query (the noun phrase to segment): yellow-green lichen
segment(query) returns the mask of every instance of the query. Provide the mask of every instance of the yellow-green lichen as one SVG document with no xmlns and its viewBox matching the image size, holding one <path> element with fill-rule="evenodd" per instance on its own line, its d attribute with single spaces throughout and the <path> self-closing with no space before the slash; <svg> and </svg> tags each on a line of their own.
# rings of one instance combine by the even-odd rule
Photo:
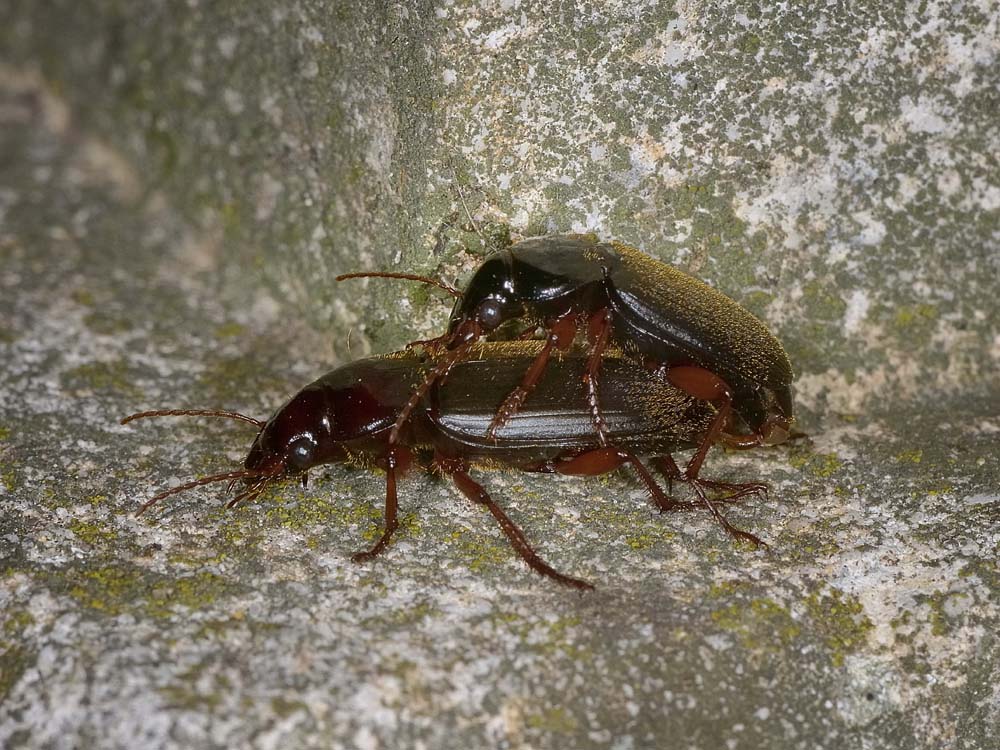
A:
<svg viewBox="0 0 1000 750">
<path fill-rule="evenodd" d="M 141 575 L 134 569 L 124 566 L 111 565 L 92 569 L 67 571 L 64 578 L 69 584 L 69 595 L 83 606 L 113 616 L 132 608 L 145 591 L 145 585 Z"/>
<path fill-rule="evenodd" d="M 2 471 L 0 471 L 0 482 L 8 492 L 13 492 L 19 485 L 19 476 L 16 468 L 12 466 L 8 466 Z"/>
<path fill-rule="evenodd" d="M 78 519 L 74 519 L 69 522 L 68 527 L 81 541 L 90 546 L 106 546 L 116 541 L 119 536 L 115 530 L 103 525 L 87 522 Z"/>
<path fill-rule="evenodd" d="M 842 666 L 847 655 L 855 652 L 864 645 L 874 625 L 866 615 L 860 601 L 831 586 L 809 594 L 805 602 L 806 611 L 831 653 L 831 661 L 834 666 Z"/>
<path fill-rule="evenodd" d="M 4 426 L 0 426 L 0 442 L 7 442 L 12 434 L 12 429 Z"/>
<path fill-rule="evenodd" d="M 69 583 L 68 593 L 73 599 L 89 609 L 113 616 L 126 612 L 133 612 L 155 617 L 170 616 L 176 607 L 201 608 L 215 601 L 226 587 L 224 580 L 212 573 L 202 572 L 176 578 L 152 579 L 137 569 L 122 565 L 107 565 L 102 567 L 66 571 L 60 578 Z"/>
<path fill-rule="evenodd" d="M 166 617 L 173 613 L 177 607 L 192 609 L 201 609 L 213 603 L 225 590 L 227 586 L 224 579 L 212 573 L 202 571 L 192 575 L 163 581 L 152 588 L 145 609 L 152 617 Z"/>
<path fill-rule="evenodd" d="M 902 451 L 896 454 L 895 459 L 901 463 L 912 463 L 917 464 L 921 463 L 923 456 L 923 450 L 919 448 L 910 448 Z"/>
<path fill-rule="evenodd" d="M 842 547 L 838 539 L 838 534 L 844 532 L 846 525 L 842 519 L 822 517 L 813 522 L 802 526 L 793 531 L 787 529 L 782 531 L 778 546 L 787 549 L 794 559 L 800 559 L 807 558 L 814 561 L 818 557 L 828 557 L 836 555 L 841 551 Z"/>
<path fill-rule="evenodd" d="M 448 540 L 457 550 L 458 559 L 470 570 L 474 572 L 479 572 L 485 569 L 494 568 L 512 559 L 515 553 L 508 545 L 503 544 L 491 537 L 485 532 L 472 532 L 465 530 L 457 530 L 452 532 Z"/>
<path fill-rule="evenodd" d="M 946 482 L 938 483 L 936 480 L 931 486 L 925 490 L 927 495 L 933 497 L 953 493 L 955 489 L 954 485 Z"/>
<path fill-rule="evenodd" d="M 412 606 L 402 607 L 380 613 L 374 617 L 367 619 L 364 624 L 368 626 L 373 626 L 387 625 L 405 630 L 418 624 L 425 619 L 439 614 L 441 610 L 435 605 L 428 602 L 422 602 Z"/>
<path fill-rule="evenodd" d="M 211 691 L 205 692 L 201 689 L 204 681 L 206 663 L 202 662 L 187 669 L 176 677 L 173 683 L 160 688 L 159 692 L 164 698 L 169 708 L 202 711 L 210 711 L 218 707 L 222 703 L 221 695 L 231 693 L 233 686 L 225 674 L 218 673 L 211 675 L 212 679 Z"/>
<path fill-rule="evenodd" d="M 738 602 L 711 612 L 711 618 L 715 624 L 737 636 L 745 648 L 761 651 L 777 651 L 789 645 L 800 633 L 800 627 L 785 608 L 770 599 L 756 598 L 746 603 Z"/>
<path fill-rule="evenodd" d="M 796 451 L 789 456 L 789 464 L 795 468 L 807 471 L 818 478 L 828 478 L 838 471 L 844 464 L 835 453 L 816 453 L 809 451 L 800 452 Z"/>
<path fill-rule="evenodd" d="M 761 39 L 757 34 L 747 33 L 741 36 L 737 43 L 737 47 L 740 51 L 750 55 L 755 55 L 760 50 L 762 43 Z"/>
<path fill-rule="evenodd" d="M 131 397 L 135 397 L 142 394 L 133 381 L 127 363 L 122 360 L 116 360 L 109 362 L 100 361 L 84 364 L 66 371 L 62 376 L 61 380 L 63 388 L 72 392 L 88 390 L 99 392 L 113 391 Z"/>
<path fill-rule="evenodd" d="M 244 400 L 246 392 L 257 393 L 261 391 L 271 391 L 280 392 L 288 386 L 274 375 L 261 367 L 262 356 L 252 350 L 238 356 L 220 358 L 211 360 L 199 377 L 197 389 L 204 398 L 225 403 Z"/>
<path fill-rule="evenodd" d="M 32 656 L 26 648 L 15 645 L 0 651 L 0 704 L 8 696 L 20 678 L 32 665 L 33 661 Z"/>
<path fill-rule="evenodd" d="M 563 707 L 551 707 L 538 712 L 527 713 L 524 718 L 525 724 L 529 728 L 557 733 L 568 734 L 576 732 L 579 726 L 577 720 Z"/>
<path fill-rule="evenodd" d="M 913 334 L 915 330 L 928 331 L 930 326 L 936 319 L 938 315 L 938 310 L 934 305 L 924 303 L 915 305 L 899 307 L 896 311 L 893 321 L 895 328 L 902 334 Z"/>
<path fill-rule="evenodd" d="M 6 638 L 20 638 L 25 630 L 31 625 L 35 623 L 35 618 L 28 610 L 12 609 L 4 614 L 2 632 Z"/>
<path fill-rule="evenodd" d="M 70 294 L 70 298 L 79 305 L 87 307 L 92 307 L 97 303 L 93 293 L 87 289 L 79 288 L 73 290 Z"/>
<path fill-rule="evenodd" d="M 214 332 L 216 337 L 221 339 L 236 338 L 244 336 L 247 331 L 246 326 L 235 322 L 227 322 L 216 327 Z"/>
<path fill-rule="evenodd" d="M 280 696 L 271 699 L 271 709 L 276 716 L 283 719 L 298 713 L 308 714 L 308 708 L 306 704 L 300 701 L 289 700 Z"/>
</svg>

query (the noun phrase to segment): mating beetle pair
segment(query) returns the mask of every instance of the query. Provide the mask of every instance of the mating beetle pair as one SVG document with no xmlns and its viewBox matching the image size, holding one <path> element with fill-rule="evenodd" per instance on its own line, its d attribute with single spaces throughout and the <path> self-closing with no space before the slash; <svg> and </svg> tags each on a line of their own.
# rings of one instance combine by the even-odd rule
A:
<svg viewBox="0 0 1000 750">
<path fill-rule="evenodd" d="M 757 319 L 729 298 L 701 282 L 624 245 L 601 243 L 591 236 L 571 235 L 528 240 L 485 259 L 462 293 L 439 282 L 409 275 L 382 273 L 348 275 L 399 276 L 438 284 L 458 296 L 446 334 L 422 344 L 425 357 L 411 352 L 359 361 L 339 368 L 303 389 L 265 423 L 233 412 L 180 410 L 144 412 L 125 419 L 173 414 L 224 416 L 255 423 L 260 429 L 242 470 L 197 480 L 154 496 L 141 510 L 178 491 L 215 481 L 244 481 L 249 485 L 231 504 L 254 498 L 276 479 L 306 475 L 309 468 L 330 462 L 365 461 L 386 470 L 385 531 L 373 547 L 353 558 L 366 561 L 384 551 L 397 527 L 397 478 L 415 463 L 449 476 L 470 500 L 487 506 L 518 553 L 536 571 L 573 587 L 590 587 L 586 582 L 558 573 L 539 558 L 517 526 L 467 472 L 476 463 L 569 474 L 601 474 L 627 464 L 635 469 L 658 509 L 677 510 L 695 506 L 667 497 L 638 457 L 647 455 L 669 480 L 688 482 L 698 499 L 732 535 L 760 545 L 760 539 L 729 524 L 715 505 L 765 490 L 764 484 L 730 484 L 702 479 L 699 474 L 708 449 L 719 440 L 741 448 L 783 441 L 792 423 L 791 366 L 779 342 Z M 500 325 L 513 319 L 525 324 L 524 338 L 543 332 L 543 339 L 504 343 L 487 341 Z M 672 450 L 697 448 L 683 472 L 673 461 Z M 586 349 L 573 348 L 580 330 L 586 331 Z"/>
</svg>

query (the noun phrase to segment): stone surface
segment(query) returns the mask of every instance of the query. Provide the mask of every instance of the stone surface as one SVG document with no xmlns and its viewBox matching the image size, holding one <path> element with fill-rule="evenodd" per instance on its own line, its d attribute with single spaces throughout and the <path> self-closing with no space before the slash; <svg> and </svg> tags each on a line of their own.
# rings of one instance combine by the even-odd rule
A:
<svg viewBox="0 0 1000 750">
<path fill-rule="evenodd" d="M 1000 720 L 1000 475 L 996 460 L 1000 428 L 998 32 L 996 4 L 873 5 L 852 11 L 692 3 L 382 4 L 362 13 L 349 3 L 241 4 L 239 12 L 204 3 L 0 2 L 0 548 L 0 746 L 511 747 L 992 747 Z M 709 459 L 713 475 L 768 480 L 771 498 L 732 509 L 731 518 L 769 541 L 769 553 L 737 547 L 701 513 L 656 517 L 630 474 L 581 481 L 503 473 L 483 477 L 551 564 L 597 583 L 594 594 L 564 592 L 525 570 L 491 522 L 444 483 L 418 475 L 402 486 L 404 532 L 383 560 L 359 568 L 346 558 L 378 533 L 382 476 L 334 466 L 307 488 L 280 487 L 248 508 L 225 512 L 220 489 L 192 491 L 139 520 L 130 511 L 155 490 L 238 463 L 252 436 L 238 424 L 179 421 L 118 426 L 115 418 L 143 407 L 227 406 L 261 417 L 348 351 L 381 350 L 439 329 L 447 309 L 421 290 L 376 284 L 344 290 L 331 277 L 348 270 L 394 266 L 461 279 L 507 225 L 515 236 L 588 229 L 638 245 L 715 283 L 762 316 L 785 341 L 796 366 L 806 443 Z"/>
</svg>

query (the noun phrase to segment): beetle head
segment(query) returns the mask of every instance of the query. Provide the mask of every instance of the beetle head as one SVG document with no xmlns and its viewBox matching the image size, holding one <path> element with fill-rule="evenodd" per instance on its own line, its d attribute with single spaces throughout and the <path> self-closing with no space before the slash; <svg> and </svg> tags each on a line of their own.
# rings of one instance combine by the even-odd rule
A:
<svg viewBox="0 0 1000 750">
<path fill-rule="evenodd" d="M 473 322 L 477 324 L 484 334 L 490 333 L 506 321 L 523 316 L 524 312 L 524 305 L 515 289 L 512 271 L 512 255 L 506 251 L 489 256 L 479 267 L 465 288 L 463 295 L 456 303 L 451 314 L 448 332 L 454 334 L 464 323 Z"/>
<path fill-rule="evenodd" d="M 753 434 L 757 436 L 757 443 L 765 445 L 777 445 L 788 439 L 794 419 L 791 386 L 784 385 L 777 388 L 761 387 L 753 398 L 741 399 L 734 404 L 735 410 L 746 427 Z"/>
<path fill-rule="evenodd" d="M 316 465 L 336 460 L 342 449 L 333 438 L 333 412 L 328 401 L 328 395 L 323 389 L 307 387 L 282 406 L 267 422 L 258 434 L 244 462 L 246 469 L 273 478 L 296 475 L 304 472 Z"/>
</svg>

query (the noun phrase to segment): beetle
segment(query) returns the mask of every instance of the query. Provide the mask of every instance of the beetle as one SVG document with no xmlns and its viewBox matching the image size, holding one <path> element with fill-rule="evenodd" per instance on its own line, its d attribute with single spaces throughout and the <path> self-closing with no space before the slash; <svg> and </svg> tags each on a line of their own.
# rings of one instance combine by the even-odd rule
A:
<svg viewBox="0 0 1000 750">
<path fill-rule="evenodd" d="M 370 560 L 383 552 L 398 527 L 397 480 L 415 465 L 448 477 L 470 501 L 486 506 L 520 557 L 537 572 L 571 588 L 592 588 L 586 581 L 557 572 L 537 555 L 518 526 L 469 473 L 476 466 L 571 475 L 600 475 L 627 465 L 636 472 L 654 505 L 662 512 L 706 507 L 731 536 L 762 546 L 760 538 L 729 523 L 713 501 L 700 491 L 698 502 L 680 501 L 666 495 L 639 457 L 648 455 L 656 468 L 671 476 L 670 451 L 697 446 L 716 421 L 716 407 L 673 385 L 661 369 L 641 367 L 614 348 L 605 351 L 601 387 L 605 432 L 613 448 L 598 442 L 582 398 L 583 390 L 565 386 L 580 381 L 590 358 L 578 352 L 554 360 L 535 385 L 534 397 L 490 437 L 485 435 L 499 401 L 522 377 L 526 362 L 538 357 L 543 341 L 482 343 L 466 348 L 465 357 L 431 387 L 394 442 L 389 438 L 414 389 L 435 365 L 413 350 L 356 361 L 337 368 L 300 390 L 264 422 L 236 412 L 217 410 L 160 410 L 140 412 L 122 419 L 122 425 L 141 418 L 168 416 L 213 416 L 247 421 L 259 429 L 241 469 L 198 479 L 158 493 L 140 507 L 139 515 L 165 498 L 191 488 L 220 481 L 244 482 L 247 487 L 229 502 L 230 507 L 254 499 L 275 481 L 298 478 L 305 484 L 309 470 L 328 463 L 354 463 L 385 470 L 384 532 L 371 548 L 352 556 L 355 562 Z"/>
<path fill-rule="evenodd" d="M 604 447 L 609 444 L 599 386 L 604 354 L 611 345 L 638 359 L 663 368 L 669 381 L 682 391 L 716 405 L 716 419 L 683 471 L 676 467 L 672 478 L 689 482 L 695 488 L 713 486 L 699 477 L 708 450 L 717 440 L 738 448 L 778 444 L 789 437 L 793 416 L 791 363 L 781 344 L 762 322 L 732 299 L 698 279 L 620 242 L 601 242 L 593 235 L 574 234 L 531 238 L 485 258 L 462 291 L 434 279 L 395 273 L 354 273 L 337 279 L 371 276 L 401 277 L 436 284 L 457 297 L 445 335 L 418 343 L 437 356 L 438 362 L 402 409 L 390 440 L 395 441 L 425 392 L 457 362 L 470 347 L 511 320 L 525 324 L 524 337 L 541 328 L 545 342 L 522 377 L 503 400 L 486 429 L 487 436 L 496 437 L 501 427 L 521 409 L 545 372 L 554 351 L 567 351 L 581 330 L 586 332 L 588 359 L 582 375 L 597 441 Z M 737 492 L 750 485 L 736 485 Z"/>
</svg>

